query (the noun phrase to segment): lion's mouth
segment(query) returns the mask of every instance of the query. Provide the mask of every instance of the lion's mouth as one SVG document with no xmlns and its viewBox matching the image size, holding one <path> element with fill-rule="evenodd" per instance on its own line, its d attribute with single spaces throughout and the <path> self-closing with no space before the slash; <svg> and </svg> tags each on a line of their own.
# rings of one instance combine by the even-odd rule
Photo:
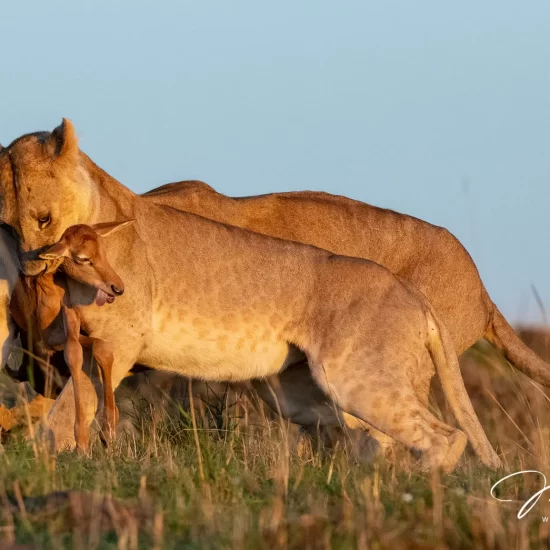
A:
<svg viewBox="0 0 550 550">
<path fill-rule="evenodd" d="M 109 303 L 110 304 L 114 302 L 115 298 L 116 297 L 112 296 L 103 290 L 98 288 L 95 300 L 96 305 L 100 306 L 100 307 L 104 305 L 105 303 Z"/>
</svg>

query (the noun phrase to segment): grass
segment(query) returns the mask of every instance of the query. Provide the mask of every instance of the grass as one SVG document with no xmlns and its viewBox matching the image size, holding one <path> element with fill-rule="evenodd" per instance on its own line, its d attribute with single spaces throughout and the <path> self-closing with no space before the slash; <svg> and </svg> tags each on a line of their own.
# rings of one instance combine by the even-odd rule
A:
<svg viewBox="0 0 550 550">
<path fill-rule="evenodd" d="M 108 449 L 95 441 L 89 457 L 70 452 L 53 455 L 41 440 L 27 441 L 21 434 L 5 439 L 0 449 L 0 538 L 5 545 L 15 543 L 38 548 L 205 548 L 371 549 L 382 548 L 535 548 L 549 545 L 550 525 L 540 519 L 550 513 L 546 495 L 522 521 L 515 517 L 522 503 L 541 486 L 536 475 L 509 480 L 500 493 L 514 502 L 499 502 L 489 497 L 492 484 L 508 473 L 531 468 L 548 473 L 550 404 L 541 391 L 481 345 L 462 361 L 467 388 L 489 437 L 505 460 L 505 469 L 498 473 L 487 471 L 471 453 L 464 457 L 454 474 L 423 473 L 412 455 L 397 445 L 387 459 L 380 457 L 369 463 L 356 459 L 349 439 L 343 438 L 333 449 L 311 448 L 311 443 L 296 449 L 296 429 L 265 414 L 239 405 L 225 411 L 224 421 L 210 416 L 204 407 L 199 407 L 195 424 L 186 409 L 175 403 L 153 406 L 140 403 L 134 408 L 133 428 Z M 445 418 L 449 415 L 443 406 L 438 413 Z"/>
</svg>

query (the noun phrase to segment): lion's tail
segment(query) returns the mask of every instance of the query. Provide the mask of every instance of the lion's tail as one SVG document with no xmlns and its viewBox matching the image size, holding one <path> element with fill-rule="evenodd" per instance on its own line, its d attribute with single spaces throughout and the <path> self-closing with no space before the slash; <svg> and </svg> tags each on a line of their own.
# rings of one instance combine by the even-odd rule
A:
<svg viewBox="0 0 550 550">
<path fill-rule="evenodd" d="M 550 387 L 550 364 L 541 359 L 538 355 L 525 345 L 506 320 L 494 303 L 490 302 L 492 308 L 491 319 L 484 335 L 485 338 L 496 347 L 501 350 L 513 366 L 517 368 L 533 380 L 547 387 Z"/>
</svg>

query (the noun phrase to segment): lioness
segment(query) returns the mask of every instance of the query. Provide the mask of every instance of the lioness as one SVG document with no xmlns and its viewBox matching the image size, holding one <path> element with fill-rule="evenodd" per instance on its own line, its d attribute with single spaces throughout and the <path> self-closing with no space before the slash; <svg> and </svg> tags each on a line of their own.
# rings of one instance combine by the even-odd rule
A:
<svg viewBox="0 0 550 550">
<path fill-rule="evenodd" d="M 3 196 L 1 219 L 16 229 L 21 240 L 25 273 L 32 276 L 57 267 L 40 260 L 40 253 L 71 225 L 123 218 L 137 220 L 131 231 L 113 236 L 110 249 L 114 269 L 120 273 L 133 300 L 123 297 L 101 313 L 93 305 L 78 311 L 89 336 L 110 340 L 114 348 L 113 382 L 115 387 L 135 362 L 204 379 L 241 380 L 275 374 L 298 360 L 297 348 L 306 354 L 316 382 L 345 410 L 411 447 L 427 451 L 429 462 L 451 470 L 465 445 L 464 435 L 435 419 L 425 407 L 433 368 L 428 355 L 432 355 L 454 413 L 486 465 L 497 466 L 499 461 L 483 433 L 464 390 L 452 342 L 423 295 L 379 265 L 366 260 L 344 258 L 310 246 L 260 235 L 157 204 L 149 198 L 140 198 L 110 178 L 79 151 L 72 125 L 66 120 L 55 132 L 31 134 L 15 141 L 0 156 L 0 180 Z M 65 411 L 72 388 L 68 385 L 53 408 Z M 60 415 L 52 411 L 54 428 Z M 69 279 L 69 293 L 77 283 Z M 388 395 L 392 400 L 391 409 L 387 405 Z"/>
<path fill-rule="evenodd" d="M 522 342 L 491 300 L 481 280 L 473 260 L 458 240 L 447 230 L 411 216 L 380 208 L 344 197 L 321 192 L 289 192 L 247 197 L 229 197 L 216 192 L 213 188 L 200 181 L 183 181 L 162 186 L 143 195 L 160 204 L 164 204 L 218 221 L 264 234 L 313 245 L 340 255 L 369 259 L 383 265 L 421 290 L 433 306 L 451 334 L 457 353 L 461 354 L 478 340 L 484 338 L 500 349 L 514 366 L 539 383 L 550 387 L 550 367 Z"/>
<path fill-rule="evenodd" d="M 450 332 L 457 354 L 461 353 L 483 337 L 500 349 L 511 363 L 533 379 L 550 388 L 550 367 L 520 340 L 488 295 L 473 261 L 459 241 L 449 231 L 413 217 L 338 196 L 317 192 L 295 192 L 232 198 L 219 193 L 201 181 L 185 181 L 165 185 L 143 195 L 160 204 L 165 204 L 215 220 L 269 235 L 314 245 L 339 254 L 370 259 L 383 265 L 410 282 L 424 293 Z M 272 408 L 298 424 L 315 427 L 316 423 L 337 426 L 341 419 L 330 418 L 333 409 L 312 392 L 303 392 L 310 379 L 308 368 L 301 368 L 270 379 L 270 388 L 262 381 L 253 381 L 255 389 Z M 371 434 L 384 446 L 389 445 L 389 440 L 371 428 Z M 345 419 L 348 427 L 359 427 Z"/>
</svg>

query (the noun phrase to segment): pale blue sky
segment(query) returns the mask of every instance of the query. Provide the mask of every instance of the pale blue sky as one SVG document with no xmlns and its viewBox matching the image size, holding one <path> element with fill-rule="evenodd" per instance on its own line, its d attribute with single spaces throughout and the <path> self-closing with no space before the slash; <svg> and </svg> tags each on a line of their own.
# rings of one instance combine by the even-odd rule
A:
<svg viewBox="0 0 550 550">
<path fill-rule="evenodd" d="M 542 320 L 529 288 L 534 283 L 550 310 L 549 216 L 550 152 L 550 4 L 546 1 L 426 2 L 263 2 L 96 0 L 87 3 L 64 0 L 20 0 L 3 3 L 0 15 L 0 142 L 5 144 L 24 132 L 54 128 L 65 115 L 73 120 L 81 139 L 81 147 L 102 167 L 135 191 L 140 192 L 170 181 L 199 178 L 230 195 L 256 194 L 280 190 L 315 189 L 338 193 L 420 217 L 453 230 L 470 251 L 493 298 L 511 320 Z"/>
</svg>

